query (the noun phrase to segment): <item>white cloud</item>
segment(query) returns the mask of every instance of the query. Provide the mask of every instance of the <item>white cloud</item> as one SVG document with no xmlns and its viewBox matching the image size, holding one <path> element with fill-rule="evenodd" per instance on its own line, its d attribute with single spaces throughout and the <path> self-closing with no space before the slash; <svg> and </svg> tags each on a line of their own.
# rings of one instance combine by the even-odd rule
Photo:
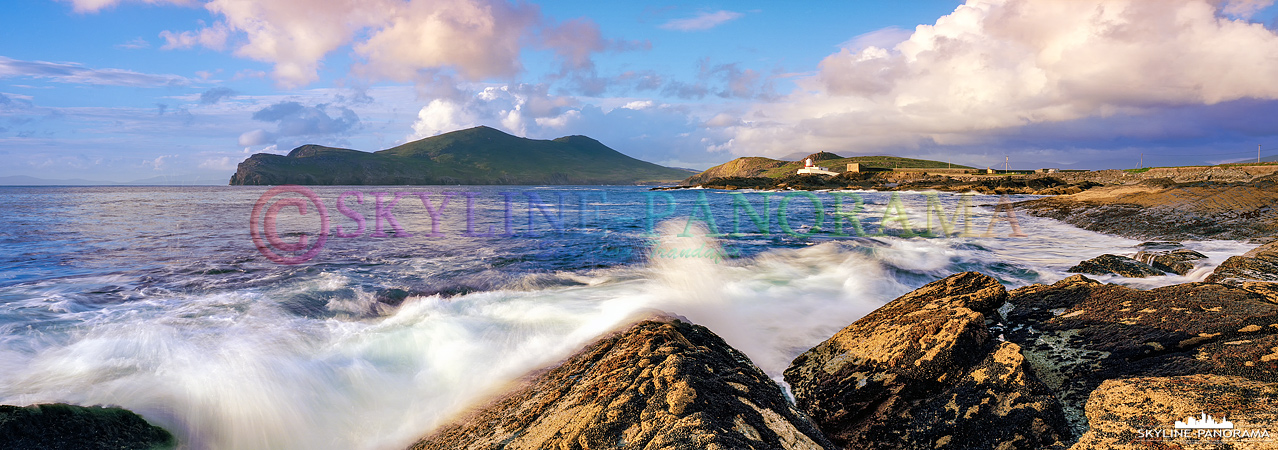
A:
<svg viewBox="0 0 1278 450">
<path fill-rule="evenodd" d="M 229 157 L 222 157 L 206 158 L 198 164 L 198 168 L 213 170 L 236 170 L 239 160 L 234 160 Z"/>
<path fill-rule="evenodd" d="M 219 22 L 209 27 L 203 28 L 198 31 L 187 31 L 176 33 L 166 30 L 160 32 L 159 36 L 165 40 L 165 44 L 161 48 L 162 50 L 179 49 L 187 49 L 199 45 L 211 49 L 219 51 L 224 49 L 231 30 L 223 23 Z"/>
<path fill-rule="evenodd" d="M 78 13 L 94 13 L 99 11 L 116 5 L 124 2 L 121 0 L 70 0 L 73 6 L 74 11 Z M 158 4 L 166 4 L 187 5 L 193 2 L 190 0 L 130 0 L 137 3 Z"/>
<path fill-rule="evenodd" d="M 846 47 L 821 61 L 818 75 L 798 81 L 800 88 L 781 101 L 759 105 L 746 119 L 753 122 L 734 128 L 734 153 L 773 154 L 819 150 L 846 151 L 980 143 L 988 133 L 1028 125 L 1124 114 L 1139 114 L 1156 107 L 1211 104 L 1241 99 L 1278 99 L 1278 35 L 1259 24 L 1225 18 L 1219 7 L 1244 8 L 1237 1 L 1221 6 L 1205 0 L 1170 0 L 1155 2 L 1136 0 L 972 0 L 931 25 L 919 25 L 908 39 L 892 47 Z"/>
<path fill-rule="evenodd" d="M 419 111 L 417 120 L 413 125 L 413 134 L 407 140 L 415 140 L 478 125 L 476 118 L 462 106 L 450 100 L 437 99 L 432 101 Z"/>
<path fill-rule="evenodd" d="M 655 105 L 653 101 L 649 100 L 637 100 L 635 101 L 630 101 L 621 107 L 634 110 L 641 110 L 653 107 Z"/>
<path fill-rule="evenodd" d="M 273 134 L 262 129 L 257 129 L 241 134 L 238 139 L 238 145 L 246 147 L 265 144 L 274 142 L 276 138 Z"/>
<path fill-rule="evenodd" d="M 1256 13 L 1265 8 L 1273 4 L 1275 0 L 1226 0 L 1222 9 L 1223 13 L 1230 16 L 1242 18 L 1249 18 Z"/>
<path fill-rule="evenodd" d="M 120 69 L 90 69 L 76 63 L 17 60 L 0 56 L 0 78 L 19 77 L 45 78 L 64 83 L 140 87 L 182 86 L 190 84 L 190 80 L 182 76 L 165 74 L 149 74 Z"/>
<path fill-rule="evenodd" d="M 744 16 L 742 13 L 723 10 L 712 12 L 702 12 L 692 18 L 676 19 L 663 23 L 659 28 L 682 31 L 699 31 L 709 29 Z"/>
</svg>

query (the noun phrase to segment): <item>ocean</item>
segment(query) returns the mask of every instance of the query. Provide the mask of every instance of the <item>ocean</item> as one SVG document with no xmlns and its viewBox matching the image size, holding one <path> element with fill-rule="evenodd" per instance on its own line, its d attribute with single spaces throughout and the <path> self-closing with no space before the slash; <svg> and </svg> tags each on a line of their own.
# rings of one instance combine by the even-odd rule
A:
<svg viewBox="0 0 1278 450">
<path fill-rule="evenodd" d="M 1140 241 L 1109 236 L 1003 209 L 999 205 L 1030 198 L 910 192 L 769 192 L 701 190 L 651 191 L 644 187 L 554 186 L 323 186 L 275 192 L 266 187 L 0 187 L 0 404 L 58 403 L 120 405 L 169 430 L 190 449 L 399 449 L 528 372 L 556 362 L 606 331 L 653 311 L 677 315 L 713 330 L 776 380 L 794 357 L 880 305 L 929 282 L 962 271 L 982 271 L 1012 288 L 1063 279 L 1069 266 L 1104 253 L 1134 254 Z M 1200 280 L 1228 256 L 1242 254 L 1255 245 L 1229 241 L 1183 242 L 1209 257 L 1210 264 L 1187 274 L 1136 279 L 1094 278 L 1146 288 Z"/>
</svg>

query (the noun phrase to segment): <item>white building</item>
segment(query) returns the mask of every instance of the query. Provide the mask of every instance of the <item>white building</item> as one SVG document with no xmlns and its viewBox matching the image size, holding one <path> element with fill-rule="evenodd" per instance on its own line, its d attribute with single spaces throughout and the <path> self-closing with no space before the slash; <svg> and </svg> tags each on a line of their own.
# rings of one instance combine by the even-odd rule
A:
<svg viewBox="0 0 1278 450">
<path fill-rule="evenodd" d="M 825 167 L 815 166 L 810 158 L 804 159 L 804 168 L 798 169 L 797 174 L 812 174 L 827 175 L 832 176 L 839 174 L 831 171 Z"/>
</svg>

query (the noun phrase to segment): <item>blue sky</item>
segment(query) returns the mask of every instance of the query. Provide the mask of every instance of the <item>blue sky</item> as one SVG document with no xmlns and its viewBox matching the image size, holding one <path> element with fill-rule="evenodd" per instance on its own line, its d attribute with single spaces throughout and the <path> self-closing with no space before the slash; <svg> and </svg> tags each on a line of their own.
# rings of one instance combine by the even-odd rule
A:
<svg viewBox="0 0 1278 450">
<path fill-rule="evenodd" d="M 236 164 L 255 152 L 283 153 L 307 142 L 373 151 L 460 128 L 484 124 L 533 139 L 584 133 L 634 157 L 672 166 L 701 169 L 741 156 L 772 156 L 828 151 L 847 156 L 884 154 L 939 159 L 976 166 L 1000 165 L 1006 155 L 1014 167 L 1123 168 L 1145 165 L 1186 165 L 1254 157 L 1257 145 L 1278 156 L 1278 35 L 1273 31 L 1278 8 L 1265 0 L 1051 0 L 772 2 L 683 3 L 571 1 L 524 3 L 477 0 L 258 0 L 67 0 L 0 4 L 0 157 L 0 175 L 126 181 L 160 176 L 177 181 L 228 179 Z"/>
</svg>

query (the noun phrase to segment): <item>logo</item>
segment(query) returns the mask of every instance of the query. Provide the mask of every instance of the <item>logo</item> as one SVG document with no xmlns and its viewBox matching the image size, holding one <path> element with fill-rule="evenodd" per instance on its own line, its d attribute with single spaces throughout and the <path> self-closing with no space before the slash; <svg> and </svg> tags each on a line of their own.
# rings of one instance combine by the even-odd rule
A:
<svg viewBox="0 0 1278 450">
<path fill-rule="evenodd" d="M 1187 417 L 1185 421 L 1176 421 L 1173 428 L 1180 429 L 1234 429 L 1233 423 L 1226 419 L 1220 422 L 1216 422 L 1212 416 L 1202 413 L 1201 418 Z"/>
<path fill-rule="evenodd" d="M 589 193 L 550 192 L 534 190 L 497 192 L 493 198 L 480 198 L 483 192 L 429 191 L 374 192 L 344 191 L 334 199 L 339 223 L 330 228 L 329 209 L 315 192 L 304 186 L 288 185 L 268 189 L 254 204 L 249 222 L 252 243 L 263 256 L 278 264 L 300 264 L 312 260 L 321 252 L 330 236 L 338 239 L 393 238 L 441 239 L 451 234 L 462 237 L 542 238 L 544 232 L 558 233 L 575 232 L 607 234 L 611 230 L 641 228 L 653 235 L 657 223 L 686 217 L 680 237 L 690 237 L 693 226 L 704 228 L 707 238 L 783 235 L 803 239 L 819 233 L 821 237 L 840 238 L 874 236 L 923 237 L 992 237 L 1002 221 L 1012 230 L 1006 237 L 1024 237 L 1008 197 L 1003 195 L 989 219 L 985 234 L 977 234 L 970 194 L 961 194 L 947 209 L 936 192 L 927 192 L 912 201 L 912 215 L 899 192 L 890 192 L 885 203 L 870 203 L 854 192 L 816 192 L 806 191 L 745 193 L 732 191 L 712 197 L 720 202 L 713 206 L 705 191 L 692 191 L 680 199 L 668 192 L 645 192 L 641 202 L 609 202 L 607 192 Z M 718 262 L 738 256 L 730 251 L 706 247 L 656 246 L 649 255 L 654 258 L 705 258 Z M 396 206 L 402 212 L 420 202 L 421 210 L 409 214 L 429 216 L 429 232 L 424 228 L 412 231 L 394 215 Z M 298 223 L 310 223 L 311 230 L 297 232 Z M 319 220 L 318 233 L 312 233 L 315 215 Z M 282 233 L 278 224 L 293 225 Z M 571 201 L 575 195 L 578 206 L 575 211 Z M 622 208 L 606 214 L 605 208 Z M 869 205 L 882 205 L 872 212 Z M 515 218 L 527 216 L 526 222 Z"/>
<path fill-rule="evenodd" d="M 1205 441 L 1238 443 L 1249 442 L 1271 442 L 1271 435 L 1269 430 L 1254 426 L 1250 427 L 1243 423 L 1236 424 L 1223 416 L 1219 420 L 1203 411 L 1198 417 L 1189 416 L 1183 420 L 1176 420 L 1171 428 L 1140 429 L 1136 430 L 1136 436 L 1138 440 L 1148 442 L 1155 441 L 1180 444 L 1196 443 Z"/>
<path fill-rule="evenodd" d="M 329 219 L 327 210 L 318 196 L 310 189 L 300 186 L 287 185 L 273 188 L 264 193 L 254 205 L 249 224 L 252 241 L 260 253 L 272 261 L 281 264 L 299 264 L 313 258 L 322 250 L 329 232 Z M 293 193 L 302 195 L 313 204 L 321 222 L 319 233 L 313 245 L 308 245 L 310 235 L 302 232 L 295 243 L 282 240 L 277 230 L 277 217 L 282 210 L 287 207 L 295 208 L 299 214 L 304 216 L 308 214 L 307 202 L 299 198 L 285 198 L 267 207 L 265 206 L 275 197 L 287 193 Z M 262 230 L 258 231 L 259 217 L 263 219 Z M 277 250 L 293 256 L 280 255 Z"/>
</svg>

